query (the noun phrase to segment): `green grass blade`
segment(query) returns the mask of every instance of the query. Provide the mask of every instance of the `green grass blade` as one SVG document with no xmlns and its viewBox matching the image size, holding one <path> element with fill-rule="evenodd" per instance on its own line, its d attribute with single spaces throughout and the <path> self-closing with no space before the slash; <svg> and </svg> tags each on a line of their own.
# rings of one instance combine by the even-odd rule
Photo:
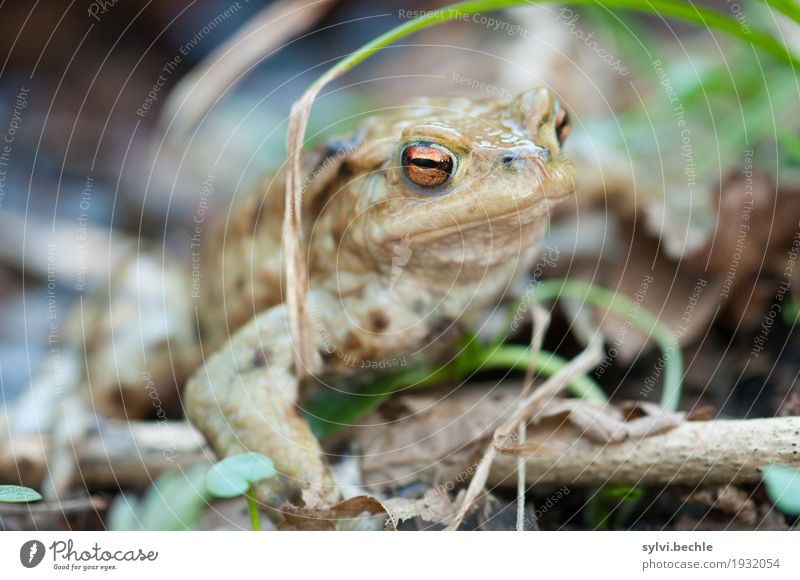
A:
<svg viewBox="0 0 800 580">
<path fill-rule="evenodd" d="M 767 5 L 782 13 L 791 19 L 796 23 L 800 24 L 800 6 L 798 6 L 797 2 L 793 0 L 765 0 Z"/>
<path fill-rule="evenodd" d="M 449 365 L 433 370 L 424 368 L 411 370 L 381 378 L 364 388 L 352 393 L 337 391 L 327 393 L 306 403 L 304 407 L 306 417 L 315 435 L 320 438 L 331 435 L 377 408 L 387 400 L 392 394 L 402 390 L 411 390 L 439 384 L 445 381 L 461 382 L 477 372 L 496 370 L 514 370 L 524 372 L 527 368 L 531 352 L 529 347 L 518 345 L 505 345 L 496 348 L 482 349 L 480 353 L 472 351 L 466 356 L 457 356 Z M 605 394 L 597 383 L 585 376 L 577 376 L 567 386 L 568 390 L 577 397 L 601 405 L 607 402 Z M 534 372 L 550 377 L 569 363 L 564 358 L 546 351 L 540 351 L 534 362 Z"/>
<path fill-rule="evenodd" d="M 683 371 L 682 352 L 669 328 L 648 312 L 638 306 L 629 298 L 604 288 L 580 281 L 572 280 L 548 280 L 539 284 L 529 296 L 532 300 L 543 301 L 561 298 L 571 298 L 603 308 L 631 322 L 640 330 L 655 341 L 662 351 L 661 363 L 664 367 L 664 376 L 661 406 L 672 411 L 677 409 L 680 397 Z M 636 312 L 636 317 L 631 316 L 631 312 Z"/>
<path fill-rule="evenodd" d="M 639 0 L 573 0 L 566 4 L 585 5 L 593 5 L 609 9 L 632 10 L 675 18 L 692 24 L 715 29 L 753 45 L 776 57 L 794 65 L 800 65 L 800 60 L 794 55 L 780 42 L 767 32 L 753 29 L 744 29 L 737 21 L 718 11 L 677 0 L 650 0 L 646 2 Z M 398 26 L 374 39 L 339 62 L 316 81 L 313 85 L 323 85 L 367 59 L 379 50 L 404 37 L 434 25 L 454 20 L 467 15 L 485 11 L 492 11 L 515 6 L 554 3 L 559 0 L 467 0 L 442 7 Z"/>
</svg>

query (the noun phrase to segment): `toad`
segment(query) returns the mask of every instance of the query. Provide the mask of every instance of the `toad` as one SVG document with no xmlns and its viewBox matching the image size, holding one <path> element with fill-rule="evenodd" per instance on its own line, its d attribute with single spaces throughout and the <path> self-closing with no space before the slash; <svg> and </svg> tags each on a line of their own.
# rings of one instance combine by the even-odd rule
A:
<svg viewBox="0 0 800 580">
<path fill-rule="evenodd" d="M 538 254 L 551 210 L 574 191 L 573 172 L 561 149 L 570 127 L 567 114 L 550 91 L 537 87 L 511 100 L 454 98 L 424 99 L 366 119 L 347 139 L 326 144 L 306 171 L 303 200 L 303 230 L 308 258 L 310 290 L 307 307 L 316 345 L 310 380 L 299 382 L 284 296 L 280 243 L 284 208 L 283 177 L 273 176 L 240 202 L 204 244 L 201 325 L 204 361 L 186 385 L 184 403 L 189 418 L 221 457 L 254 450 L 272 458 L 279 475 L 259 487 L 259 499 L 275 507 L 309 485 L 320 486 L 331 500 L 339 495 L 326 459 L 303 414 L 303 392 L 313 382 L 316 388 L 349 388 L 372 375 L 363 370 L 427 363 L 452 346 L 461 333 L 479 324 L 486 312 L 496 306 L 517 276 L 524 276 Z"/>
</svg>

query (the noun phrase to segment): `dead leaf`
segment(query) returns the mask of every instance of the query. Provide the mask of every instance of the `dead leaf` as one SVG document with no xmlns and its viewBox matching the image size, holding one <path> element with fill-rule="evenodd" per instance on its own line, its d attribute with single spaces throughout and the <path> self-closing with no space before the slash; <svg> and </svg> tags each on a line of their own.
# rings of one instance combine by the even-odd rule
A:
<svg viewBox="0 0 800 580">
<path fill-rule="evenodd" d="M 501 384 L 483 383 L 462 387 L 455 393 L 408 395 L 398 398 L 399 413 L 391 419 L 384 415 L 385 409 L 379 410 L 366 418 L 362 426 L 352 428 L 347 432 L 362 455 L 362 472 L 365 484 L 369 489 L 382 492 L 420 481 L 429 486 L 448 485 L 450 490 L 467 482 L 475 473 L 477 460 L 488 439 L 510 414 L 519 400 L 519 383 L 509 381 Z M 600 407 L 583 401 L 571 399 L 552 399 L 534 418 L 535 424 L 528 426 L 526 441 L 520 449 L 506 448 L 502 452 L 521 455 L 544 451 L 557 454 L 561 443 L 579 438 L 605 443 L 648 437 L 671 429 L 683 421 L 683 414 L 667 412 L 655 404 L 643 402 L 626 403 L 618 407 L 611 405 Z M 561 438 L 555 435 L 567 429 L 572 433 L 569 437 Z"/>
<path fill-rule="evenodd" d="M 368 517 L 386 513 L 384 506 L 374 497 L 363 495 L 332 504 L 325 499 L 324 492 L 318 488 L 310 487 L 303 490 L 301 505 L 298 506 L 288 502 L 279 507 L 283 518 L 279 526 L 279 530 L 314 531 L 331 531 L 343 528 L 347 529 L 365 525 L 372 529 L 377 529 L 374 518 Z"/>
<path fill-rule="evenodd" d="M 389 499 L 381 499 L 365 495 L 358 496 L 333 504 L 327 501 L 319 489 L 311 487 L 303 491 L 302 498 L 302 506 L 297 506 L 287 503 L 280 507 L 284 519 L 278 528 L 282 530 L 326 530 L 330 531 L 338 529 L 378 529 L 382 527 L 389 530 L 396 530 L 400 523 L 417 517 L 426 522 L 438 524 L 446 524 L 456 512 L 460 497 L 454 501 L 446 491 L 439 488 L 429 489 L 422 497 L 414 499 L 401 497 Z M 381 514 L 385 514 L 386 518 L 375 518 Z"/>
<path fill-rule="evenodd" d="M 752 526 L 758 521 L 758 509 L 750 494 L 734 485 L 711 488 L 702 488 L 690 494 L 685 500 L 695 502 L 734 517 L 744 523 Z"/>
<path fill-rule="evenodd" d="M 464 496 L 464 489 L 459 493 L 455 500 L 446 491 L 439 488 L 433 488 L 425 492 L 421 498 L 413 499 L 399 497 L 381 501 L 395 529 L 402 522 L 418 517 L 425 522 L 446 525 L 452 520 Z"/>
<path fill-rule="evenodd" d="M 672 529 L 679 531 L 785 531 L 790 529 L 783 516 L 769 505 L 759 507 L 755 525 L 746 522 L 732 515 L 716 511 L 709 512 L 698 518 L 687 515 L 680 516 Z"/>
<path fill-rule="evenodd" d="M 667 411 L 652 403 L 636 401 L 623 403 L 618 406 L 606 405 L 601 407 L 581 400 L 565 399 L 552 402 L 543 409 L 541 418 L 532 429 L 542 433 L 547 433 L 548 429 L 547 423 L 551 421 L 561 423 L 567 420 L 575 427 L 581 430 L 581 436 L 601 444 L 617 443 L 631 439 L 640 439 L 664 432 L 677 426 L 684 419 L 684 414 Z M 522 449 L 519 454 L 526 454 Z"/>
<path fill-rule="evenodd" d="M 418 481 L 432 486 L 449 480 L 473 466 L 476 452 L 475 443 L 486 440 L 506 415 L 510 413 L 519 393 L 519 382 L 500 386 L 488 383 L 462 388 L 455 393 L 445 391 L 397 397 L 390 407 L 380 409 L 363 420 L 363 426 L 351 428 L 348 433 L 362 457 L 362 472 L 366 487 L 378 491 L 386 491 Z M 391 410 L 396 411 L 394 416 L 386 415 Z"/>
<path fill-rule="evenodd" d="M 744 281 L 761 270 L 766 256 L 777 248 L 783 248 L 795 232 L 800 199 L 795 196 L 786 196 L 780 201 L 784 211 L 778 212 L 779 195 L 774 180 L 762 171 L 754 170 L 752 175 L 733 174 L 728 176 L 717 189 L 713 202 L 715 222 L 708 241 L 698 252 L 686 256 L 687 263 L 698 270 L 707 272 L 711 276 L 726 280 L 726 290 L 730 291 L 738 282 Z"/>
</svg>

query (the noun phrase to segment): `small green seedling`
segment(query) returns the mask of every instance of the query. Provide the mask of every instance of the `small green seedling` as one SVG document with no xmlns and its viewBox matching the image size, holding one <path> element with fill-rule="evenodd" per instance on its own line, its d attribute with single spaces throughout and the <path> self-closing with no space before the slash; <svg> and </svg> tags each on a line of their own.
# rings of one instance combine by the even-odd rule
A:
<svg viewBox="0 0 800 580">
<path fill-rule="evenodd" d="M 790 298 L 784 307 L 782 312 L 783 314 L 783 321 L 785 325 L 790 326 L 796 325 L 800 316 L 800 307 L 798 307 L 798 303 L 792 298 Z M 798 155 L 800 158 L 800 151 L 798 151 Z"/>
<path fill-rule="evenodd" d="M 252 528 L 255 532 L 260 530 L 260 522 L 254 495 L 254 485 L 259 482 L 275 476 L 277 472 L 272 461 L 267 457 L 259 453 L 248 452 L 223 459 L 214 465 L 209 471 L 206 477 L 206 487 L 210 494 L 219 498 L 233 498 L 246 495 Z"/>
<path fill-rule="evenodd" d="M 609 485 L 595 489 L 587 501 L 585 514 L 587 523 L 590 527 L 596 530 L 621 529 L 625 528 L 633 512 L 643 496 L 643 491 L 636 486 L 618 485 Z"/>
<path fill-rule="evenodd" d="M 792 516 L 800 516 L 800 470 L 778 465 L 770 465 L 764 469 L 763 478 L 767 493 L 770 499 L 778 510 L 785 514 Z"/>
<path fill-rule="evenodd" d="M 41 494 L 34 490 L 23 486 L 13 485 L 0 485 L 0 503 L 25 503 L 43 500 Z"/>
</svg>

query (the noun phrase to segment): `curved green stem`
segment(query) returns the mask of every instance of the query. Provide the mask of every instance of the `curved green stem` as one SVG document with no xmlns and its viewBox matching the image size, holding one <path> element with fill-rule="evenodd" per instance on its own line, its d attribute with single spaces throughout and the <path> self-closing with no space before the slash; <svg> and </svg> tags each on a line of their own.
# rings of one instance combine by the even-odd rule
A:
<svg viewBox="0 0 800 580">
<path fill-rule="evenodd" d="M 260 531 L 261 529 L 257 505 L 254 496 L 254 489 L 252 485 L 250 489 L 245 495 L 247 502 L 249 515 L 252 531 Z"/>
<path fill-rule="evenodd" d="M 781 12 L 795 22 L 800 24 L 800 8 L 797 4 L 796 0 L 766 0 L 766 3 L 775 9 Z"/>
<path fill-rule="evenodd" d="M 531 355 L 530 347 L 521 345 L 502 345 L 477 354 L 473 357 L 458 360 L 455 365 L 457 368 L 446 366 L 431 372 L 421 369 L 400 375 L 390 387 L 393 392 L 405 387 L 420 388 L 434 385 L 448 379 L 459 380 L 472 373 L 491 370 L 511 370 L 526 371 Z M 576 396 L 598 404 L 604 404 L 608 401 L 605 394 L 597 383 L 584 374 L 573 379 L 566 387 Z M 534 360 L 533 371 L 551 377 L 569 362 L 554 353 L 541 350 Z"/>
<path fill-rule="evenodd" d="M 435 369 L 425 368 L 414 369 L 379 380 L 358 392 L 351 393 L 335 391 L 315 400 L 308 401 L 304 407 L 306 417 L 316 436 L 321 438 L 328 436 L 377 408 L 393 394 L 403 389 L 416 389 L 440 384 L 446 381 L 460 381 L 469 375 L 483 370 L 526 370 L 531 356 L 530 347 L 519 345 L 505 345 L 473 353 L 463 353 L 449 364 Z M 578 397 L 597 404 L 607 404 L 607 398 L 598 384 L 587 376 L 581 375 L 572 379 L 567 386 L 568 390 Z M 569 363 L 564 358 L 546 351 L 540 351 L 534 361 L 534 371 L 550 377 Z"/>
<path fill-rule="evenodd" d="M 683 1 L 669 0 L 650 0 L 646 3 L 639 0 L 569 0 L 567 4 L 586 4 L 611 9 L 633 10 L 676 18 L 693 24 L 716 29 L 741 40 L 745 41 L 786 62 L 796 66 L 800 65 L 800 60 L 772 35 L 764 31 L 749 29 L 745 30 L 737 21 L 718 11 Z M 318 88 L 356 66 L 379 50 L 404 37 L 428 27 L 482 11 L 492 11 L 515 6 L 562 2 L 564 0 L 467 0 L 432 10 L 417 18 L 404 23 L 381 35 L 352 53 L 330 69 L 312 85 Z"/>
<path fill-rule="evenodd" d="M 510 369 L 523 371 L 527 369 L 531 354 L 530 347 L 519 345 L 505 345 L 487 353 L 478 370 Z M 567 386 L 569 391 L 577 397 L 592 403 L 601 404 L 606 404 L 608 400 L 604 392 L 596 382 L 585 375 L 579 375 L 570 381 Z M 534 360 L 534 372 L 548 376 L 552 376 L 569 363 L 565 359 L 553 353 L 540 350 Z"/>
<path fill-rule="evenodd" d="M 661 363 L 664 367 L 664 383 L 661 401 L 661 406 L 670 410 L 676 410 L 679 402 L 683 370 L 682 353 L 671 330 L 629 298 L 607 289 L 581 281 L 571 280 L 549 280 L 540 283 L 527 297 L 533 300 L 543 301 L 566 297 L 595 305 L 615 314 L 631 322 L 640 330 L 653 339 L 662 351 Z"/>
</svg>

